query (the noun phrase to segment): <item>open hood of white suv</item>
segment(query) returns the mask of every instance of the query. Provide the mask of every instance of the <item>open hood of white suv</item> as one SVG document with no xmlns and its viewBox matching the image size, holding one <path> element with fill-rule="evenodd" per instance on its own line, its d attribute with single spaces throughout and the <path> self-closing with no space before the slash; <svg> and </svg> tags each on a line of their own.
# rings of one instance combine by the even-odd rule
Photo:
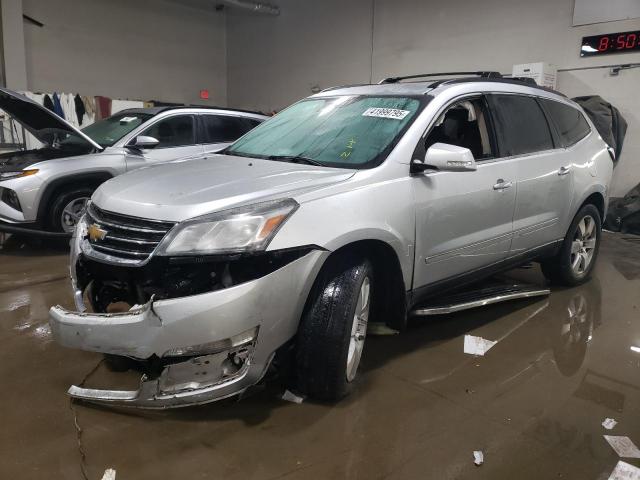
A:
<svg viewBox="0 0 640 480">
<path fill-rule="evenodd" d="M 102 151 L 102 147 L 85 134 L 54 113 L 23 95 L 4 88 L 0 88 L 0 108 L 10 115 L 24 127 L 28 131 L 41 142 L 47 145 L 52 145 L 53 141 L 56 137 L 62 139 L 65 134 L 73 134 L 93 147 Z"/>
</svg>

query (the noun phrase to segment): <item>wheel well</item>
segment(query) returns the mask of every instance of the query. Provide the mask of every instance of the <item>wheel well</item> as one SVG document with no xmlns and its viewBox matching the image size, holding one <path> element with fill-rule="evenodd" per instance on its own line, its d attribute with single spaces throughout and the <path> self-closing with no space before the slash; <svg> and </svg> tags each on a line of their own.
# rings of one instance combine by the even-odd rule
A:
<svg viewBox="0 0 640 480">
<path fill-rule="evenodd" d="M 597 192 L 595 192 L 588 196 L 582 204 L 578 210 L 582 209 L 585 205 L 590 204 L 594 205 L 598 209 L 601 218 L 601 222 L 604 223 L 605 207 L 605 203 L 603 195 Z"/>
<path fill-rule="evenodd" d="M 333 259 L 346 255 L 353 255 L 366 258 L 373 264 L 375 287 L 378 293 L 373 300 L 378 305 L 373 305 L 372 313 L 373 321 L 378 322 L 383 322 L 399 331 L 405 328 L 407 315 L 406 292 L 403 274 L 397 254 L 389 244 L 378 240 L 363 240 L 348 244 L 331 253 L 325 264 L 326 265 Z"/>
<path fill-rule="evenodd" d="M 86 187 L 97 188 L 100 184 L 114 177 L 109 172 L 96 172 L 94 173 L 65 177 L 56 180 L 47 186 L 45 191 L 40 199 L 37 218 L 40 223 L 44 222 L 46 217 L 47 211 L 53 200 L 60 193 L 71 188 Z"/>
</svg>

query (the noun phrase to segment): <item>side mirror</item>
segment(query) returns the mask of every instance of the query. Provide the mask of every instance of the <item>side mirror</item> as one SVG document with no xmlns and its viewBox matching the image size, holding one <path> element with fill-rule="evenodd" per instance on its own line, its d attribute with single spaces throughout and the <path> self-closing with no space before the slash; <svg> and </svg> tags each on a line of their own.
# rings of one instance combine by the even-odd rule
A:
<svg viewBox="0 0 640 480">
<path fill-rule="evenodd" d="M 475 171 L 477 167 L 475 160 L 471 151 L 466 148 L 443 143 L 436 143 L 427 150 L 424 161 L 414 159 L 411 163 L 411 173 L 422 173 L 429 170 L 452 172 Z"/>
<path fill-rule="evenodd" d="M 140 150 L 145 149 L 153 149 L 159 144 L 159 140 L 153 137 L 149 136 L 140 135 L 135 138 L 128 146 L 132 148 Z"/>
</svg>

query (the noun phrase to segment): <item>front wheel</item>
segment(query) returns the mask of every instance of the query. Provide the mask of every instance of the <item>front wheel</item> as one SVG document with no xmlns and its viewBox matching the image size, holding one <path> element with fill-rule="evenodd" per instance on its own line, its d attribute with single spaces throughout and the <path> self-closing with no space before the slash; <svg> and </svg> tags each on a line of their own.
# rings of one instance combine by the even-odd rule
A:
<svg viewBox="0 0 640 480">
<path fill-rule="evenodd" d="M 66 190 L 57 195 L 49 212 L 48 217 L 48 225 L 54 231 L 72 234 L 80 218 L 83 214 L 87 203 L 93 193 L 94 189 L 86 187 L 79 187 Z"/>
<path fill-rule="evenodd" d="M 575 286 L 584 283 L 589 279 L 595 265 L 600 243 L 601 233 L 601 219 L 599 211 L 594 205 L 587 204 L 576 215 L 566 235 L 559 252 L 555 257 L 545 260 L 541 263 L 543 273 L 551 283 L 568 286 Z"/>
<path fill-rule="evenodd" d="M 373 270 L 370 261 L 344 257 L 332 260 L 330 265 L 321 273 L 313 288 L 299 328 L 296 345 L 295 390 L 317 400 L 338 400 L 350 392 L 357 373 L 364 347 L 372 297 L 374 291 Z"/>
</svg>

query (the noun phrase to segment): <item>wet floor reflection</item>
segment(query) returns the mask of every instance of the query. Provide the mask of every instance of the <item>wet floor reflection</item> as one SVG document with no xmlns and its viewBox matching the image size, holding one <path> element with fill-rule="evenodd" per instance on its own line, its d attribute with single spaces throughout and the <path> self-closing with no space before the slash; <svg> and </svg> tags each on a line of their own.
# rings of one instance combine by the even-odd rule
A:
<svg viewBox="0 0 640 480">
<path fill-rule="evenodd" d="M 235 479 L 308 478 L 567 479 L 607 478 L 619 458 L 602 438 L 602 434 L 627 435 L 640 446 L 640 353 L 630 348 L 640 345 L 640 278 L 628 278 L 618 261 L 640 262 L 640 247 L 614 236 L 606 235 L 595 278 L 583 287 L 554 290 L 548 298 L 513 302 L 447 316 L 411 320 L 409 331 L 399 336 L 369 338 L 363 356 L 363 373 L 352 396 L 335 405 L 307 402 L 297 405 L 281 401 L 281 380 L 273 378 L 254 389 L 240 401 L 230 400 L 205 406 L 165 412 L 146 412 L 108 409 L 82 404 L 75 404 L 89 478 L 100 478 L 106 468 L 116 468 L 118 478 L 214 478 Z M 8 388 L 1 400 L 5 418 L 1 443 L 0 478 L 43 478 L 42 473 L 54 478 L 80 478 L 78 444 L 65 388 L 82 380 L 100 361 L 100 355 L 62 349 L 48 339 L 46 309 L 55 303 L 71 306 L 65 252 L 46 246 L 23 245 L 17 242 L 0 250 L 0 372 Z M 484 357 L 471 356 L 462 352 L 466 334 L 499 341 Z M 542 282 L 538 267 L 510 272 L 511 279 Z M 116 378 L 101 365 L 89 381 L 99 384 Z M 607 416 L 619 421 L 613 432 L 604 431 L 600 423 Z M 473 466 L 473 449 L 485 452 L 485 465 Z"/>
</svg>

